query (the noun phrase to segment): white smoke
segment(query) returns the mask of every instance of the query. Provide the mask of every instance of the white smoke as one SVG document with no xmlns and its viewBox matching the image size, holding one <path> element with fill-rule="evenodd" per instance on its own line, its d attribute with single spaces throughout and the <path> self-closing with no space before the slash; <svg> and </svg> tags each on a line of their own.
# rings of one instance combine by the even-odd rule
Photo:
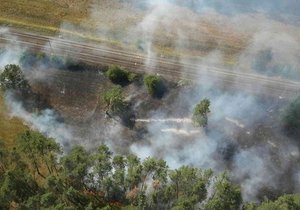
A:
<svg viewBox="0 0 300 210">
<path fill-rule="evenodd" d="M 232 71 L 257 73 L 252 67 L 258 53 L 263 50 L 271 50 L 273 57 L 269 65 L 274 66 L 279 64 L 292 66 L 294 75 L 299 76 L 299 44 L 299 28 L 271 19 L 278 10 L 277 18 L 287 17 L 286 11 L 281 12 L 280 7 L 285 3 L 266 1 L 263 5 L 258 1 L 238 3 L 234 1 L 218 2 L 221 7 L 217 6 L 216 1 L 175 1 L 169 0 L 161 1 L 157 0 L 153 1 L 147 0 L 144 8 L 140 9 L 140 1 L 136 2 L 136 10 L 132 9 L 132 3 L 123 3 L 124 9 L 115 6 L 113 1 L 103 4 L 94 1 L 90 17 L 79 26 L 74 25 L 67 22 L 62 23 L 62 29 L 73 30 L 85 35 L 92 32 L 96 36 L 105 39 L 116 40 L 126 46 L 137 45 L 140 51 L 146 55 L 145 66 L 156 66 L 156 59 L 164 55 L 159 55 L 160 48 L 175 49 L 179 60 L 182 64 L 191 63 L 198 66 L 197 79 L 200 84 L 193 88 L 180 90 L 175 100 L 163 99 L 168 109 L 160 108 L 151 112 L 148 118 L 138 119 L 137 123 L 144 124 L 148 132 L 141 141 L 133 141 L 131 135 L 127 140 L 123 133 L 125 129 L 118 123 L 114 122 L 104 124 L 93 123 L 86 132 L 87 140 L 78 139 L 73 141 L 76 131 L 70 126 L 57 120 L 54 110 L 44 110 L 37 114 L 28 112 L 10 94 L 6 98 L 13 116 L 21 117 L 31 126 L 63 143 L 68 142 L 76 142 L 82 140 L 88 148 L 92 148 L 98 139 L 119 151 L 126 146 L 133 152 L 143 159 L 151 156 L 164 158 L 171 168 L 177 168 L 184 164 L 213 169 L 217 171 L 228 169 L 220 155 L 220 149 L 224 150 L 233 143 L 238 146 L 231 158 L 229 167 L 232 171 L 232 177 L 241 183 L 244 200 L 253 200 L 262 186 L 276 187 L 283 172 L 290 163 L 291 158 L 299 159 L 299 153 L 297 149 L 292 149 L 294 145 L 278 143 L 287 139 L 279 135 L 274 140 L 268 137 L 258 144 L 255 134 L 260 131 L 255 124 L 263 122 L 270 114 L 267 107 L 254 96 L 241 91 L 231 92 L 222 91 L 218 89 L 220 81 L 208 74 L 210 70 L 209 66 L 216 65 L 223 69 Z M 185 116 L 190 116 L 195 105 L 203 98 L 211 99 L 211 110 L 208 131 L 196 130 Z M 12 50 L 1 54 L 0 67 L 10 63 L 18 63 L 18 55 Z M 200 49 L 205 48 L 200 43 L 210 41 L 212 48 L 203 54 L 199 54 Z M 240 133 L 250 135 L 248 142 L 238 142 Z M 236 52 L 236 58 L 228 65 L 228 55 L 232 52 Z M 185 54 L 190 52 L 189 47 L 194 49 L 193 59 L 186 58 Z M 279 166 L 272 160 L 276 150 L 276 157 L 281 162 Z M 295 173 L 293 177 L 299 185 L 299 173 Z M 96 30 L 85 30 L 90 23 Z M 236 88 L 246 88 L 237 81 Z M 181 71 L 183 76 L 187 75 L 188 68 Z M 8 32 L 0 30 L 0 35 Z M 283 68 L 281 76 L 286 74 Z M 100 47 L 106 46 L 103 42 Z M 241 50 L 231 49 L 235 47 Z"/>
<path fill-rule="evenodd" d="M 72 129 L 66 125 L 62 122 L 58 122 L 58 116 L 53 110 L 49 109 L 42 110 L 41 112 L 35 113 L 31 113 L 25 110 L 23 106 L 22 102 L 18 102 L 14 97 L 12 93 L 8 92 L 5 96 L 5 100 L 10 110 L 10 116 L 15 117 L 22 118 L 26 124 L 34 129 L 39 131 L 47 136 L 55 139 L 62 145 L 68 147 L 70 142 L 68 141 L 72 140 L 73 135 L 72 134 Z"/>
</svg>

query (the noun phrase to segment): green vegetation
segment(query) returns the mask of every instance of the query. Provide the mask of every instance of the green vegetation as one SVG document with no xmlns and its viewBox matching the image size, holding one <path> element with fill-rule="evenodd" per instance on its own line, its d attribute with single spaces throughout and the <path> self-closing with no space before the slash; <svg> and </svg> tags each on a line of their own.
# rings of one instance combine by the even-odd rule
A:
<svg viewBox="0 0 300 210">
<path fill-rule="evenodd" d="M 208 117 L 207 116 L 210 111 L 209 107 L 210 105 L 210 101 L 207 99 L 203 99 L 200 103 L 195 106 L 193 113 L 192 120 L 195 126 L 202 127 L 203 125 L 203 127 L 207 126 L 208 121 Z"/>
<path fill-rule="evenodd" d="M 104 96 L 103 98 L 106 104 L 107 110 L 107 112 L 109 112 L 113 114 L 118 114 L 122 113 L 125 109 L 127 105 L 125 101 L 124 101 L 125 99 L 122 92 L 122 88 L 119 86 L 113 86 L 112 88 L 105 92 Z"/>
<path fill-rule="evenodd" d="M 19 66 L 12 64 L 8 64 L 10 65 L 6 65 L 3 71 L 0 75 L 0 86 L 3 91 L 10 90 L 24 91 L 28 91 L 30 88 L 28 81 L 26 80 L 24 75 L 22 71 Z"/>
<path fill-rule="evenodd" d="M 164 95 L 165 91 L 165 87 L 162 80 L 159 76 L 153 75 L 149 75 L 144 77 L 144 84 L 147 89 L 148 93 L 152 96 L 160 98 Z"/>
<path fill-rule="evenodd" d="M 290 135 L 296 137 L 300 135 L 300 96 L 297 98 L 291 103 L 285 111 L 283 118 L 283 123 L 285 131 Z"/>
<path fill-rule="evenodd" d="M 132 82 L 137 79 L 137 75 L 135 73 L 131 73 L 127 71 L 120 68 L 119 66 L 115 65 L 111 65 L 106 73 L 106 75 L 113 83 L 121 85 L 125 85 L 131 82 Z"/>
<path fill-rule="evenodd" d="M 47 138 L 36 132 L 29 130 L 20 134 L 16 142 L 16 148 L 10 149 L 1 145 L 0 150 L 1 157 L 0 162 L 0 209 L 6 209 L 13 206 L 19 209 L 84 209 L 88 207 L 92 209 L 120 209 L 124 206 L 141 209 L 194 209 L 196 204 L 207 198 L 207 186 L 213 176 L 212 171 L 185 166 L 175 170 L 169 170 L 166 161 L 149 157 L 143 161 L 133 154 L 126 156 L 114 155 L 106 145 L 101 145 L 93 153 L 87 152 L 82 146 L 75 146 L 66 154 L 59 158 L 61 151 L 59 146 L 52 138 Z M 239 191 L 229 190 L 227 189 L 236 189 L 225 175 L 221 175 L 216 183 L 216 196 L 210 200 L 230 198 L 231 205 L 241 202 Z"/>
<path fill-rule="evenodd" d="M 300 194 L 296 194 L 294 195 L 284 195 L 278 198 L 277 200 L 273 201 L 266 201 L 262 203 L 263 204 L 256 209 L 260 210 L 285 210 L 285 209 L 289 210 L 300 209 Z"/>
<path fill-rule="evenodd" d="M 237 185 L 232 184 L 226 173 L 215 176 L 211 170 L 204 170 L 188 166 L 184 166 L 171 171 L 164 160 L 149 157 L 142 161 L 137 156 L 130 154 L 126 156 L 113 154 L 106 145 L 100 145 L 94 152 L 88 152 L 81 146 L 76 145 L 67 153 L 61 156 L 61 149 L 54 139 L 48 138 L 37 132 L 28 130 L 19 135 L 16 140 L 16 147 L 12 148 L 6 146 L 0 140 L 0 209 L 7 209 L 96 209 L 169 209 L 188 210 L 195 209 L 197 204 L 203 203 L 202 209 L 209 210 L 236 210 L 242 206 L 242 199 L 240 189 Z M 274 201 L 265 201 L 260 205 L 252 203 L 243 205 L 243 209 L 273 210 L 290 209 L 300 209 L 300 195 L 294 195 L 285 195 Z M 208 188 L 211 184 L 212 192 L 208 195 Z"/>
</svg>

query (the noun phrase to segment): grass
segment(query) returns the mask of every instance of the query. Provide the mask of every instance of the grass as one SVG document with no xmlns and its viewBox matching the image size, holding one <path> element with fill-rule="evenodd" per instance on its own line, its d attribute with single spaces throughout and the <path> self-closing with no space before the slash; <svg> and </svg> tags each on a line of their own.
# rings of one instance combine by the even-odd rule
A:
<svg viewBox="0 0 300 210">
<path fill-rule="evenodd" d="M 0 139 L 3 139 L 7 147 L 13 147 L 15 144 L 15 140 L 16 138 L 19 134 L 27 129 L 28 129 L 28 127 L 24 125 L 22 121 L 20 119 L 16 118 L 11 118 L 8 113 L 9 113 L 9 111 L 5 104 L 4 99 L 2 94 L 0 94 Z"/>
<path fill-rule="evenodd" d="M 38 32 L 50 35 L 54 35 L 59 33 L 79 39 L 79 41 L 87 41 L 106 44 L 120 48 L 125 47 L 135 52 L 138 48 L 134 40 L 124 44 L 122 39 L 127 36 L 131 29 L 137 26 L 145 17 L 146 13 L 135 8 L 128 4 L 116 1 L 104 0 L 97 4 L 91 0 L 2 0 L 0 6 L 0 25 L 6 25 Z M 225 38 L 219 46 L 220 48 L 227 47 L 224 51 L 225 55 L 233 55 L 225 57 L 225 63 L 230 65 L 235 63 L 235 59 L 231 59 L 245 47 L 245 40 L 238 34 L 231 33 L 229 34 L 225 33 L 217 26 L 188 11 L 184 10 L 181 13 L 187 13 L 186 18 L 179 18 L 170 25 L 170 29 L 166 30 L 164 25 L 158 24 L 160 30 L 154 32 L 155 37 L 153 49 L 159 56 L 161 54 L 167 57 L 177 57 L 183 55 L 197 58 L 206 56 L 215 48 L 215 36 Z M 177 34 L 177 27 L 184 31 L 190 31 L 188 35 L 191 45 L 183 48 L 176 47 Z M 200 27 L 196 28 L 184 19 L 189 20 L 189 16 L 193 16 L 191 19 L 195 20 Z M 76 26 L 76 30 L 65 27 L 61 27 L 64 22 Z M 143 37 L 143 33 L 137 31 L 136 38 Z M 203 31 L 207 31 L 205 37 L 198 37 Z M 100 31 L 106 31 L 103 35 Z"/>
<path fill-rule="evenodd" d="M 7 0 L 2 0 L 0 6 L 0 11 L 1 17 L 16 21 L 21 21 L 25 23 L 33 24 L 37 25 L 53 27 L 60 27 L 61 21 L 69 21 L 73 23 L 80 23 L 81 20 L 86 17 L 87 13 L 87 8 L 89 4 L 89 0 L 74 0 L 72 1 L 64 0 Z"/>
</svg>

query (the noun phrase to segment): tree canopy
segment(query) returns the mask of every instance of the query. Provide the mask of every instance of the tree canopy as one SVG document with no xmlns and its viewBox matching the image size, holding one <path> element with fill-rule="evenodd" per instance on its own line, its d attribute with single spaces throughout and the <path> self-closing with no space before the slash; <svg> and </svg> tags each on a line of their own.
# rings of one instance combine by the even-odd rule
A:
<svg viewBox="0 0 300 210">
<path fill-rule="evenodd" d="M 204 99 L 200 101 L 200 103 L 195 106 L 193 113 L 192 120 L 195 126 L 203 127 L 207 126 L 208 120 L 208 116 L 207 116 L 210 111 L 210 101 L 208 99 Z"/>
<path fill-rule="evenodd" d="M 263 210 L 300 209 L 300 195 L 284 195 L 273 201 L 266 200 L 261 203 L 247 203 L 243 205 L 240 187 L 232 183 L 227 174 L 214 175 L 213 171 L 189 166 L 185 166 L 175 169 L 170 169 L 164 160 L 151 157 L 142 160 L 133 154 L 123 155 L 117 155 L 112 152 L 107 145 L 102 144 L 93 151 L 88 151 L 82 146 L 74 145 L 71 150 L 62 155 L 59 147 L 55 140 L 47 137 L 35 131 L 28 130 L 19 135 L 16 148 L 8 148 L 0 140 L 0 199 L 0 209 L 14 208 L 21 209 L 140 209 L 160 209 L 187 210 L 196 209 L 215 210 L 234 210 L 239 209 L 252 210 L 256 209 Z"/>
<path fill-rule="evenodd" d="M 0 85 L 1 89 L 5 91 L 8 90 L 12 90 L 25 91 L 29 90 L 29 84 L 24 75 L 21 69 L 18 65 L 11 64 L 4 66 L 4 69 L 0 75 Z"/>
<path fill-rule="evenodd" d="M 290 135 L 295 137 L 299 137 L 300 135 L 300 96 L 294 100 L 287 108 L 284 113 L 283 118 L 283 125 L 286 132 Z"/>
<path fill-rule="evenodd" d="M 162 80 L 159 76 L 155 75 L 148 75 L 144 77 L 144 84 L 149 94 L 152 96 L 160 98 L 164 95 L 165 91 L 165 87 Z"/>
<path fill-rule="evenodd" d="M 114 65 L 110 65 L 112 66 L 109 66 L 108 70 L 106 73 L 106 75 L 113 83 L 121 85 L 125 85 L 131 82 L 132 82 L 137 79 L 137 75 L 135 73 L 129 72 L 125 70 L 123 70 L 120 66 Z"/>
</svg>

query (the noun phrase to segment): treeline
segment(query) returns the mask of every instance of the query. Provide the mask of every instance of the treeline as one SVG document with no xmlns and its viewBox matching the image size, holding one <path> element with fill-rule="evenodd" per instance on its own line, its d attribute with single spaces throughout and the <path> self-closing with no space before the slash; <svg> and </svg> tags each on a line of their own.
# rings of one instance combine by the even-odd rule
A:
<svg viewBox="0 0 300 210">
<path fill-rule="evenodd" d="M 0 151 L 0 209 L 80 209 L 169 209 L 178 210 L 205 209 L 209 210 L 262 209 L 300 209 L 300 195 L 286 195 L 273 202 L 265 201 L 259 206 L 253 203 L 243 205 L 241 193 L 239 186 L 233 184 L 225 173 L 215 176 L 211 170 L 205 170 L 188 166 L 183 166 L 174 170 L 169 169 L 167 163 L 163 160 L 150 157 L 142 160 L 133 154 L 123 155 L 114 155 L 106 145 L 101 145 L 94 151 L 86 151 L 84 147 L 76 145 L 68 152 L 63 154 L 60 146 L 53 138 L 48 138 L 37 132 L 28 130 L 17 137 L 15 148 L 7 148 L 1 140 Z"/>
</svg>

